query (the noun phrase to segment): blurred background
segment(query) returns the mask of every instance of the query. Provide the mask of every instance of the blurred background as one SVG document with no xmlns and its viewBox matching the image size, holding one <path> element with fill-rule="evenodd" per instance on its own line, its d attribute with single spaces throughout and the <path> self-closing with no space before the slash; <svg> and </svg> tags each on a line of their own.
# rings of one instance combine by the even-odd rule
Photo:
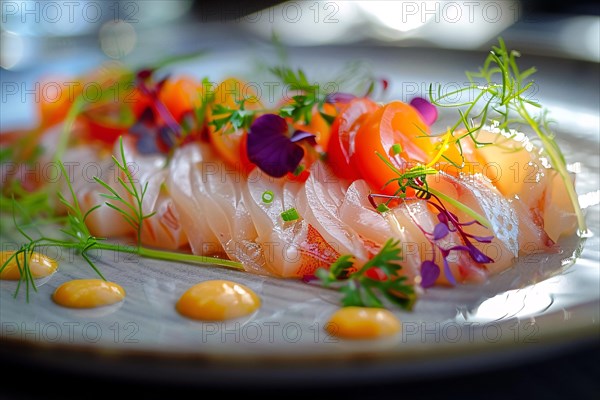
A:
<svg viewBox="0 0 600 400">
<path fill-rule="evenodd" d="M 461 49 L 483 49 L 501 33 L 508 40 L 518 41 L 520 48 L 529 53 L 548 54 L 596 62 L 600 61 L 600 23 L 598 2 L 591 0 L 559 1 L 555 0 L 447 1 L 292 1 L 286 2 L 262 0 L 256 1 L 130 0 L 18 1 L 1 0 L 1 52 L 0 65 L 3 70 L 21 70 L 38 66 L 39 61 L 49 62 L 75 56 L 79 58 L 142 59 L 203 48 L 223 49 L 254 41 L 269 41 L 275 31 L 283 43 L 292 46 L 313 46 L 355 44 L 379 46 L 434 47 Z"/>
<path fill-rule="evenodd" d="M 132 0 L 0 1 L 0 94 L 0 131 L 31 119 L 31 111 L 20 96 L 8 95 L 5 83 L 22 82 L 29 86 L 47 74 L 75 75 L 106 61 L 119 61 L 133 65 L 145 65 L 167 57 L 204 50 L 222 58 L 210 67 L 217 72 L 227 68 L 244 69 L 242 53 L 260 54 L 259 50 L 272 50 L 273 35 L 295 55 L 321 54 L 329 60 L 339 54 L 369 58 L 382 70 L 398 68 L 418 82 L 439 76 L 443 79 L 459 79 L 465 68 L 472 68 L 500 35 L 530 58 L 533 65 L 544 66 L 539 81 L 550 83 L 543 94 L 558 120 L 567 121 L 571 129 L 577 129 L 579 124 L 598 126 L 600 59 L 600 4 L 593 0 L 403 1 L 252 1 Z M 468 385 L 473 393 L 494 390 L 487 398 L 503 398 L 507 396 L 555 398 L 569 396 L 584 398 L 599 390 L 598 345 L 596 341 L 573 350 L 564 345 L 561 354 L 552 353 L 520 365 L 502 365 L 501 378 L 496 370 L 460 377 L 462 390 Z M 400 393 L 405 396 L 421 395 L 419 385 L 398 392 L 392 381 L 375 388 L 352 389 L 352 393 L 328 390 L 321 394 L 351 397 Z M 442 395 L 456 384 L 454 377 L 432 377 L 436 382 L 427 386 L 429 395 Z M 36 366 L 15 364 L 4 382 L 25 372 L 30 375 Z M 152 398 L 161 392 L 144 381 L 144 388 L 135 388 Z M 49 383 L 64 376 L 42 370 Z M 109 383 L 97 377 L 86 377 L 95 385 Z M 8 398 L 15 393 L 5 386 Z"/>
<path fill-rule="evenodd" d="M 375 0 L 353 1 L 303 0 L 286 2 L 266 0 L 253 1 L 147 0 L 65 0 L 61 1 L 27 0 L 1 0 L 0 5 L 0 80 L 3 96 L 0 109 L 0 124 L 4 131 L 31 121 L 32 105 L 20 100 L 27 96 L 28 82 L 39 82 L 50 76 L 74 76 L 106 62 L 121 62 L 135 68 L 144 67 L 169 57 L 198 52 L 211 53 L 218 60 L 201 71 L 193 65 L 183 72 L 199 75 L 209 70 L 211 77 L 249 69 L 248 63 L 257 64 L 257 60 L 273 58 L 273 38 L 293 50 L 292 54 L 321 54 L 335 61 L 336 51 L 371 62 L 376 67 L 393 68 L 397 73 L 413 74 L 414 82 L 431 82 L 433 78 L 454 82 L 464 77 L 463 71 L 478 64 L 482 51 L 487 51 L 500 35 L 512 46 L 528 56 L 571 63 L 565 68 L 582 70 L 570 77 L 596 82 L 600 57 L 600 6 L 593 0 L 560 1 L 556 0 L 402 1 Z M 581 103 L 592 111 L 600 107 L 597 96 L 585 93 Z M 564 81 L 563 87 L 547 88 L 550 96 L 573 87 L 563 74 L 558 81 Z M 575 121 L 584 118 L 563 108 L 561 119 Z M 338 70 L 322 61 L 316 65 L 309 65 L 307 69 Z M 404 96 L 403 92 L 392 87 L 391 95 Z M 557 83 L 557 76 L 550 74 L 547 79 Z M 402 64 L 384 64 L 393 58 Z M 421 87 L 410 95 L 423 95 Z M 437 49 L 434 58 L 429 58 L 431 49 Z M 448 67 L 441 69 L 440 60 Z M 302 56 L 294 60 L 302 64 Z M 15 82 L 20 85 L 15 93 Z"/>
</svg>

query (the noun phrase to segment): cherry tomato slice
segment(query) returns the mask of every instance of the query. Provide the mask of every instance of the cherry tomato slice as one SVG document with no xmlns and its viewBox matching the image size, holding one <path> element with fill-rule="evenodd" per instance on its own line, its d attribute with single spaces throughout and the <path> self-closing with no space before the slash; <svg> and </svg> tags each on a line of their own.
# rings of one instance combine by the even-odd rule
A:
<svg viewBox="0 0 600 400">
<path fill-rule="evenodd" d="M 243 130 L 227 133 L 216 131 L 214 126 L 209 126 L 209 139 L 212 144 L 215 151 L 225 162 L 234 167 L 239 167 L 246 172 L 252 169 L 252 163 L 247 159 L 245 141 L 245 136 L 248 134 Z M 222 104 L 228 107 L 233 108 L 237 107 L 237 102 L 244 98 L 250 98 L 257 95 L 252 91 L 250 86 L 235 78 L 228 78 L 221 83 L 214 91 L 214 104 Z M 243 104 L 246 109 L 255 109 L 263 107 L 256 97 L 248 101 Z M 213 117 L 211 110 L 208 110 L 208 120 L 210 121 Z M 219 117 L 215 114 L 214 118 Z"/>
<path fill-rule="evenodd" d="M 351 161 L 356 164 L 362 177 L 371 185 L 372 189 L 384 194 L 393 195 L 399 186 L 387 182 L 399 176 L 379 158 L 378 154 L 384 157 L 394 165 L 402 172 L 418 163 L 426 164 L 435 152 L 435 147 L 430 137 L 426 137 L 429 133 L 429 128 L 424 122 L 416 110 L 408 104 L 398 101 L 393 101 L 373 113 L 364 122 L 358 131 L 355 138 L 355 147 L 356 151 L 351 157 Z M 400 152 L 396 155 L 394 150 L 399 148 Z"/>
<path fill-rule="evenodd" d="M 78 118 L 87 125 L 87 130 L 88 140 L 97 140 L 112 146 L 119 137 L 126 134 L 133 123 L 133 117 L 130 110 L 126 109 L 129 114 L 124 116 L 121 109 L 124 105 L 117 103 L 110 103 L 105 105 L 99 106 L 86 111 Z"/>
<path fill-rule="evenodd" d="M 70 82 L 71 79 L 64 77 L 46 77 L 38 87 L 38 112 L 40 119 L 40 127 L 49 127 L 57 124 L 63 121 L 66 117 L 73 103 L 81 92 L 83 85 L 79 82 Z"/>
<path fill-rule="evenodd" d="M 202 86 L 191 77 L 181 77 L 176 79 L 170 79 L 165 82 L 159 93 L 158 99 L 165 105 L 177 122 L 181 122 L 183 115 L 201 106 L 202 100 Z"/>
<path fill-rule="evenodd" d="M 331 127 L 331 135 L 327 149 L 328 162 L 333 168 L 337 175 L 342 178 L 355 180 L 360 178 L 360 172 L 351 161 L 351 157 L 355 151 L 355 140 L 356 134 L 362 124 L 367 117 L 378 109 L 377 104 L 371 100 L 366 98 L 358 98 L 351 101 L 338 115 L 335 119 Z"/>
</svg>

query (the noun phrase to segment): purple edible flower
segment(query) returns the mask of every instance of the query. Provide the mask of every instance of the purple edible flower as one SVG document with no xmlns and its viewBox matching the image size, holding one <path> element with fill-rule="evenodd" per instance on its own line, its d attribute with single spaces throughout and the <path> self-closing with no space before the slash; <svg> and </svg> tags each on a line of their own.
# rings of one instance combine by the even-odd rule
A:
<svg viewBox="0 0 600 400">
<path fill-rule="evenodd" d="M 433 233 L 433 240 L 438 240 L 442 239 L 448 235 L 450 231 L 447 224 L 441 223 L 440 221 L 435 227 Z"/>
<path fill-rule="evenodd" d="M 310 140 L 314 141 L 315 135 L 304 131 L 297 130 L 290 137 L 288 125 L 285 119 L 275 114 L 266 114 L 257 118 L 252 124 L 248 132 L 247 147 L 247 151 L 248 159 L 259 167 L 264 172 L 273 177 L 283 177 L 289 172 L 294 172 L 304 156 L 304 149 L 297 142 L 304 140 Z"/>
<path fill-rule="evenodd" d="M 477 262 L 483 264 L 488 263 L 492 263 L 495 261 L 489 257 L 476 248 L 472 243 L 467 241 L 467 245 L 454 246 L 447 250 L 464 251 L 468 253 L 473 260 Z"/>
<path fill-rule="evenodd" d="M 423 229 L 415 219 L 414 222 L 425 235 L 432 245 L 434 249 L 438 250 L 442 258 L 444 273 L 449 283 L 455 286 L 456 280 L 451 271 L 447 259 L 450 255 L 450 251 L 463 251 L 469 254 L 472 260 L 480 264 L 494 263 L 494 260 L 483 253 L 469 240 L 472 239 L 480 243 L 489 243 L 493 240 L 494 236 L 476 236 L 464 231 L 464 227 L 472 225 L 476 223 L 482 225 L 476 221 L 472 221 L 464 223 L 459 221 L 458 217 L 453 213 L 448 210 L 437 196 L 432 195 L 430 200 L 428 200 L 429 204 L 438 210 L 437 218 L 439 223 L 435 225 L 433 232 L 428 232 Z M 421 273 L 422 281 L 421 286 L 425 288 L 433 285 L 439 274 L 440 268 L 435 262 L 435 258 L 430 261 L 424 261 L 421 266 Z M 442 243 L 439 242 L 447 236 L 451 231 L 457 233 L 462 240 L 463 244 L 453 246 L 449 248 L 444 248 Z"/>
<path fill-rule="evenodd" d="M 446 278 L 451 285 L 456 285 L 456 280 L 453 275 L 451 270 L 450 269 L 449 264 L 447 258 L 449 254 L 449 252 L 443 256 L 444 273 Z"/>
<path fill-rule="evenodd" d="M 163 125 L 159 123 L 151 107 L 147 107 L 141 114 L 137 122 L 132 125 L 129 129 L 129 133 L 137 138 L 136 145 L 137 150 L 142 154 L 153 154 L 162 152 L 166 152 L 174 146 L 176 141 L 177 136 L 168 125 Z"/>
<path fill-rule="evenodd" d="M 158 116 L 162 121 L 160 129 L 164 131 L 161 135 L 165 138 L 165 133 L 166 131 L 171 136 L 168 141 L 175 143 L 175 139 L 181 137 L 182 128 L 165 105 L 159 98 L 159 94 L 169 77 L 168 76 L 155 83 L 152 78 L 154 71 L 151 69 L 145 69 L 138 72 L 136 78 L 136 86 L 141 92 L 152 100 L 152 108 L 154 112 L 152 115 L 153 120 L 158 126 Z"/>
<path fill-rule="evenodd" d="M 437 108 L 431 103 L 423 98 L 417 97 L 411 100 L 410 105 L 414 107 L 419 113 L 422 117 L 425 123 L 430 126 L 437 120 L 438 114 Z"/>
<path fill-rule="evenodd" d="M 433 286 L 438 278 L 440 274 L 440 268 L 435 262 L 430 260 L 426 260 L 421 264 L 420 271 L 422 280 L 421 281 L 421 287 L 426 288 Z"/>
</svg>

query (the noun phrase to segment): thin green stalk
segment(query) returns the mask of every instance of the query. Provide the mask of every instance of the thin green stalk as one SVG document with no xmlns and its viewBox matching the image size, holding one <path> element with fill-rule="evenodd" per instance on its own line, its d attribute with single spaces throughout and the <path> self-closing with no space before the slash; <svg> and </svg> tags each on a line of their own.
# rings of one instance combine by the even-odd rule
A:
<svg viewBox="0 0 600 400">
<path fill-rule="evenodd" d="M 53 158 L 53 162 L 56 163 L 60 162 L 68 145 L 71 134 L 76 120 L 86 103 L 85 98 L 80 94 L 75 100 L 68 110 L 67 115 L 64 122 L 63 127 L 59 136 L 57 148 Z"/>
<path fill-rule="evenodd" d="M 100 250 L 105 250 L 128 253 L 155 259 L 196 264 L 208 264 L 221 266 L 239 270 L 244 270 L 243 266 L 241 263 L 229 260 L 212 257 L 202 256 L 191 254 L 166 251 L 152 249 L 139 246 L 132 247 L 115 244 L 105 243 L 97 243 L 93 247 Z"/>
<path fill-rule="evenodd" d="M 140 246 L 139 251 L 140 256 L 172 261 L 177 261 L 198 264 L 207 264 L 218 265 L 244 271 L 243 265 L 241 263 L 229 260 L 183 253 L 179 253 L 157 250 L 141 247 Z"/>
<path fill-rule="evenodd" d="M 469 207 L 451 197 L 450 197 L 439 191 L 433 188 L 429 187 L 428 190 L 430 193 L 442 199 L 473 218 L 477 221 L 482 225 L 491 230 L 491 225 L 489 221 L 484 217 Z"/>
<path fill-rule="evenodd" d="M 577 219 L 580 232 L 583 233 L 587 231 L 587 225 L 579 203 L 578 196 L 566 166 L 562 159 L 561 155 L 554 145 L 554 142 L 548 139 L 547 135 L 542 132 L 538 125 L 528 113 L 524 106 L 521 105 L 518 109 L 519 114 L 529 123 L 531 127 L 542 142 L 545 151 L 552 162 L 554 169 L 558 172 L 565 183 L 567 194 L 573 205 Z"/>
</svg>

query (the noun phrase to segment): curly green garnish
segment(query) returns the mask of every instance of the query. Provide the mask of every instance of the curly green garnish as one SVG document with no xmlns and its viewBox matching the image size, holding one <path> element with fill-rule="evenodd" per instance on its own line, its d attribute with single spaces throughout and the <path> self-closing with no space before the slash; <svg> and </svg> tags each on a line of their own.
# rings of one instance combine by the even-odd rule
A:
<svg viewBox="0 0 600 400">
<path fill-rule="evenodd" d="M 317 269 L 316 276 L 324 286 L 336 287 L 343 294 L 342 303 L 343 307 L 355 306 L 385 308 L 383 301 L 380 297 L 381 295 L 390 302 L 407 310 L 411 310 L 416 300 L 416 296 L 413 286 L 405 282 L 407 278 L 398 274 L 402 267 L 399 263 L 402 259 L 402 249 L 398 240 L 389 239 L 383 246 L 380 251 L 355 272 L 355 258 L 350 255 L 344 255 L 338 258 L 328 269 Z"/>
<path fill-rule="evenodd" d="M 136 185 L 135 181 L 127 164 L 124 149 L 122 138 L 119 138 L 120 153 L 122 162 L 119 162 L 116 157 L 112 156 L 113 161 L 118 170 L 125 176 L 125 180 L 119 176 L 118 181 L 120 187 L 126 191 L 131 197 L 133 202 L 122 197 L 117 190 L 112 187 L 98 177 L 94 177 L 95 181 L 108 190 L 110 194 L 101 194 L 101 196 L 114 202 L 105 202 L 106 206 L 110 207 L 122 215 L 126 222 L 133 228 L 136 233 L 138 247 L 141 243 L 141 231 L 144 220 L 152 217 L 155 213 L 144 214 L 143 207 L 143 202 L 148 186 L 148 181 L 139 190 Z M 76 200 L 75 196 L 72 197 Z"/>
<path fill-rule="evenodd" d="M 133 177 L 127 167 L 123 145 L 121 140 L 121 162 L 113 157 L 115 164 L 126 176 L 126 181 L 119 177 L 118 184 L 132 196 L 133 202 L 128 201 L 118 194 L 117 190 L 96 177 L 96 181 L 111 193 L 104 196 L 114 202 L 97 205 L 84 213 L 81 208 L 64 165 L 58 160 L 58 164 L 64 177 L 66 177 L 67 185 L 71 200 L 67 199 L 62 193 L 58 193 L 59 200 L 68 211 L 62 227 L 58 230 L 63 234 L 58 237 L 46 236 L 38 231 L 39 237 L 35 238 L 25 231 L 25 227 L 17 218 L 17 211 L 24 222 L 31 221 L 31 216 L 28 212 L 38 210 L 34 208 L 23 209 L 13 198 L 13 219 L 14 227 L 26 241 L 0 267 L 0 273 L 6 268 L 9 263 L 15 261 L 20 273 L 20 278 L 14 296 L 18 295 L 21 285 L 25 285 L 28 301 L 30 288 L 37 291 L 34 279 L 30 269 L 29 261 L 34 251 L 38 251 L 48 247 L 74 250 L 81 256 L 97 275 L 104 279 L 102 274 L 88 253 L 93 250 L 103 250 L 134 254 L 149 258 L 198 264 L 210 264 L 243 270 L 243 266 L 237 262 L 229 260 L 203 256 L 150 249 L 141 246 L 141 225 L 145 219 L 150 218 L 153 214 L 144 214 L 142 208 L 143 199 L 148 183 L 142 185 L 141 191 L 135 186 Z M 119 212 L 128 223 L 137 231 L 137 246 L 106 242 L 104 238 L 97 238 L 91 234 L 86 224 L 86 220 L 90 214 L 102 206 L 107 206 Z"/>
<path fill-rule="evenodd" d="M 461 139 L 469 138 L 478 146 L 487 145 L 476 140 L 475 133 L 490 122 L 501 130 L 508 130 L 515 126 L 527 126 L 535 133 L 541 142 L 544 150 L 552 165 L 564 181 L 567 194 L 573 205 L 576 215 L 580 232 L 588 231 L 574 185 L 568 172 L 565 159 L 550 129 L 546 110 L 537 102 L 529 98 L 534 81 L 529 79 L 537 70 L 533 67 L 521 72 L 516 60 L 521 54 L 517 51 L 508 49 L 504 41 L 500 37 L 498 46 L 494 46 L 479 71 L 466 73 L 469 82 L 468 86 L 443 95 L 439 86 L 436 96 L 433 92 L 433 86 L 430 86 L 429 96 L 432 103 L 439 107 L 458 108 L 459 119 L 449 130 L 454 133 L 461 126 L 466 130 L 458 136 L 454 136 L 453 140 L 462 155 Z M 472 101 L 457 103 L 446 103 L 445 100 L 466 92 L 475 95 Z M 541 110 L 534 114 L 531 110 L 536 108 Z"/>
</svg>

